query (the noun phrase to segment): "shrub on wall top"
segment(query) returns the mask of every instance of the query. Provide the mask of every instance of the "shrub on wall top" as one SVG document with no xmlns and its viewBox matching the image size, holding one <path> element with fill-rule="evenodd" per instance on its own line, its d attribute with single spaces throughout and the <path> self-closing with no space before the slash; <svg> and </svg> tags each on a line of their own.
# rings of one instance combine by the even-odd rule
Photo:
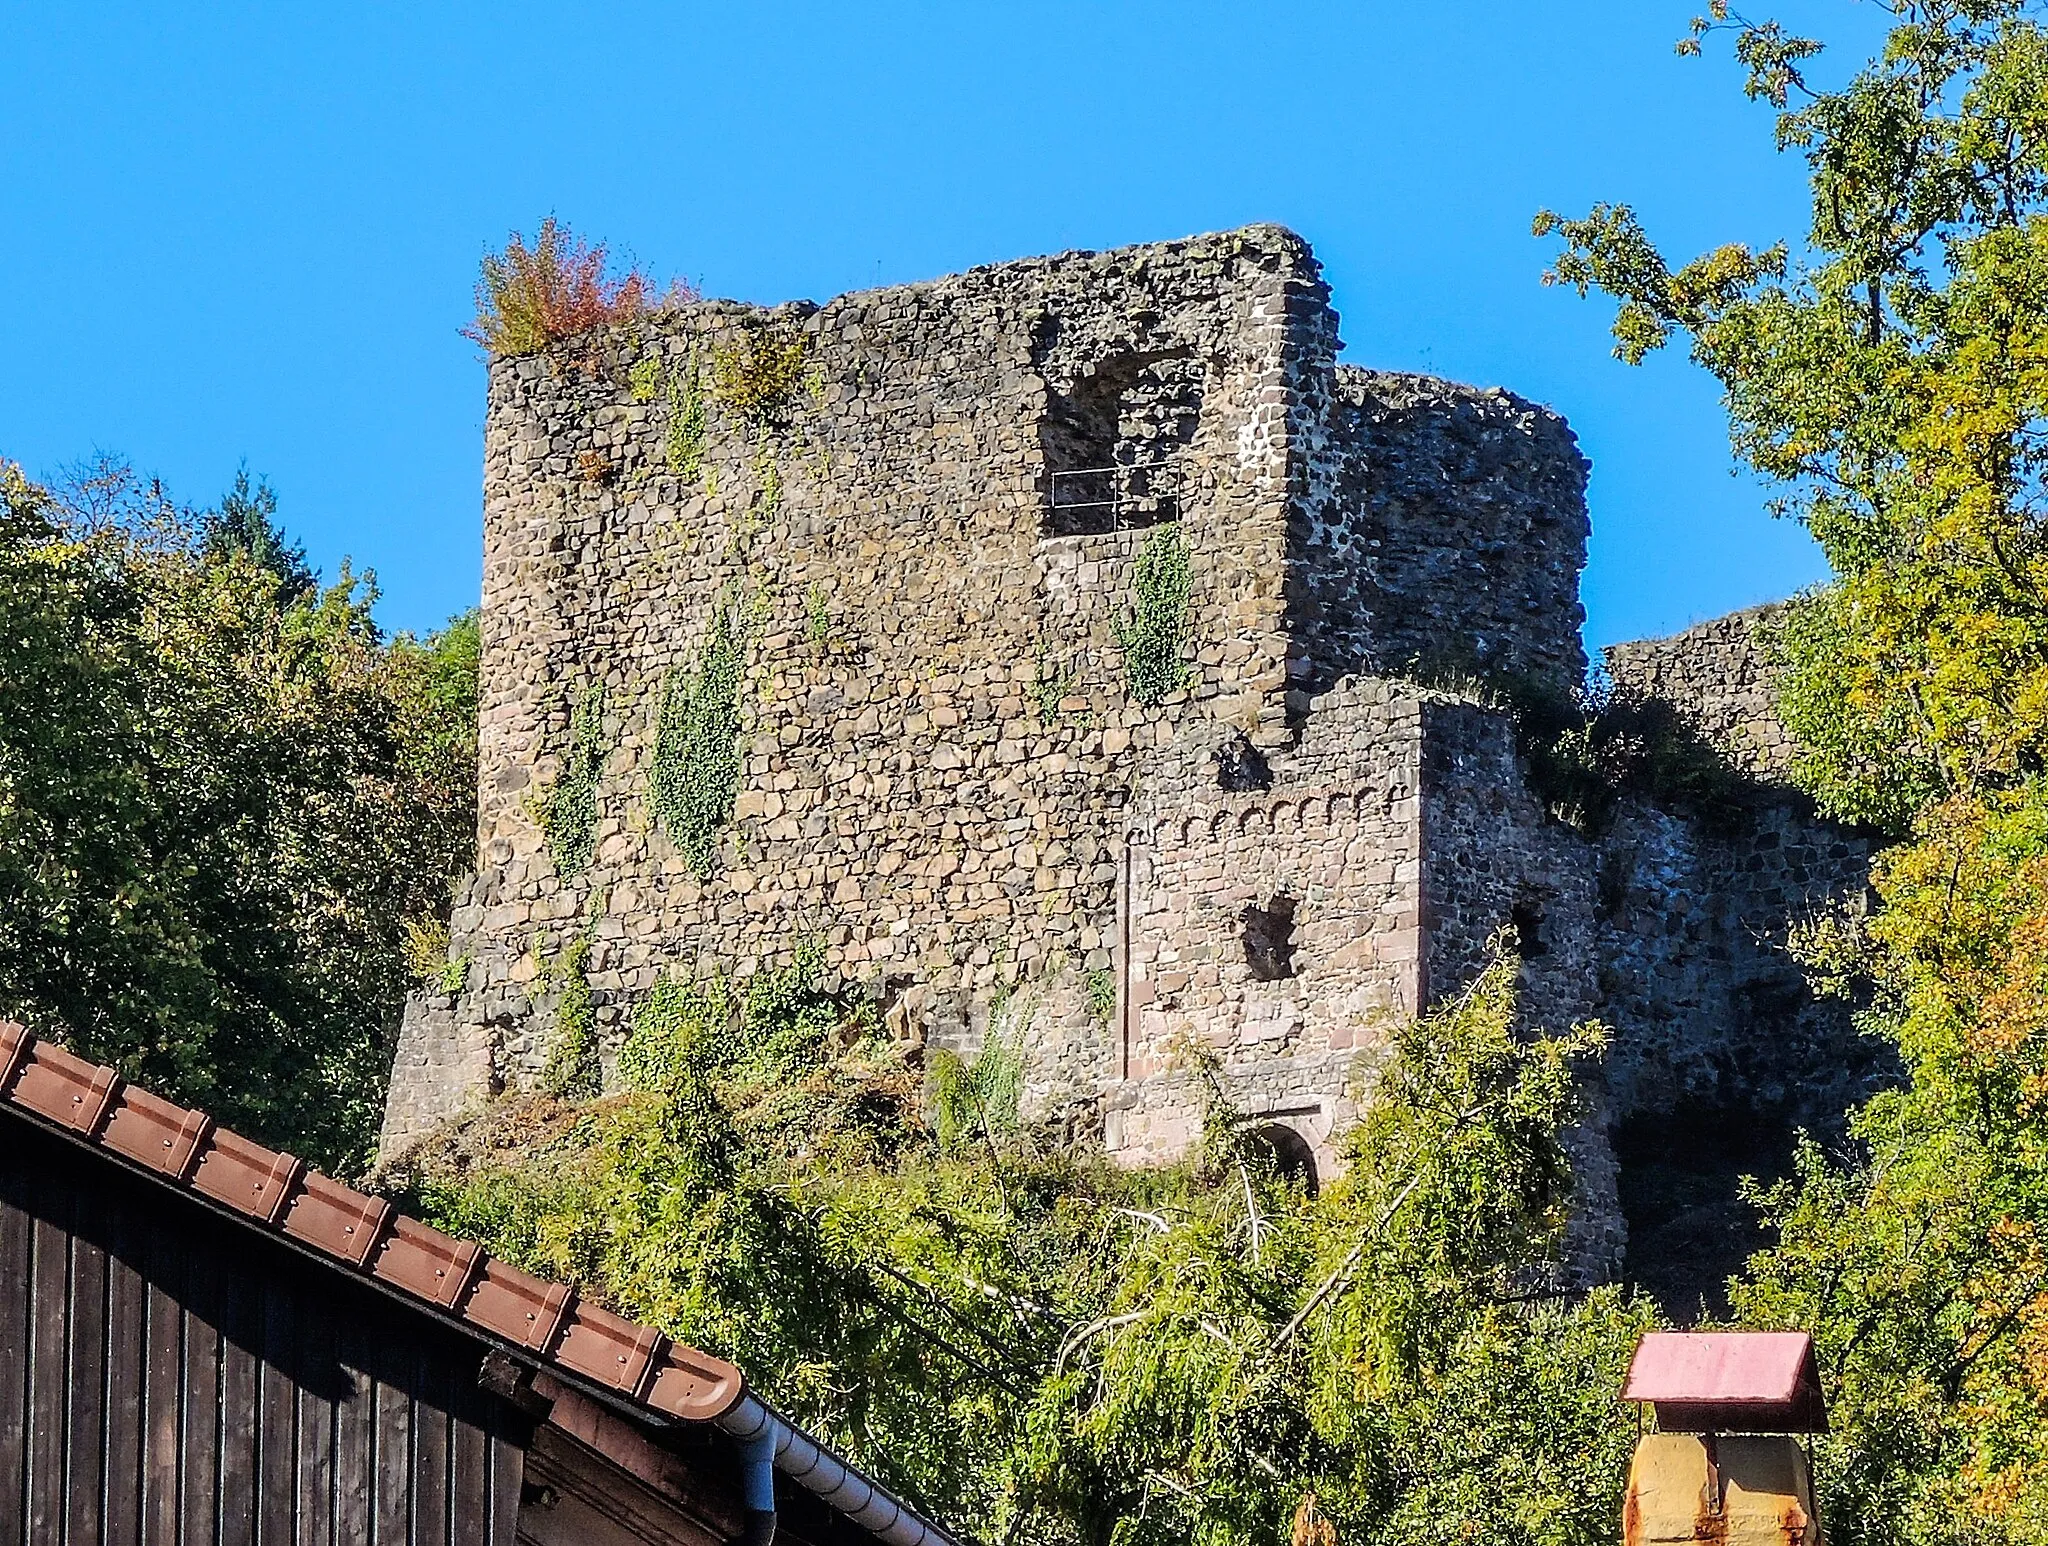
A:
<svg viewBox="0 0 2048 1546">
<path fill-rule="evenodd" d="M 655 306 L 680 304 L 696 297 L 693 289 L 678 280 L 658 293 L 650 276 L 635 266 L 618 275 L 610 274 L 606 244 L 588 245 L 551 216 L 543 221 L 531 247 L 519 233 L 511 233 L 503 253 L 485 255 L 476 292 L 477 317 L 463 333 L 497 356 L 534 353 L 559 340 L 597 326 L 634 320 Z"/>
</svg>

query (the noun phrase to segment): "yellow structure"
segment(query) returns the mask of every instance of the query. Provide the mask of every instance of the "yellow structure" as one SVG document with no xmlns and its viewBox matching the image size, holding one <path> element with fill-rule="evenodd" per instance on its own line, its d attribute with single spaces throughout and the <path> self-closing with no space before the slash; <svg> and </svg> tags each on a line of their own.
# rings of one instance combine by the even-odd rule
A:
<svg viewBox="0 0 2048 1546">
<path fill-rule="evenodd" d="M 1799 1440 L 1788 1436 L 1731 1436 L 1663 1432 L 1646 1434 L 1638 1443 L 1632 1462 L 1623 1520 L 1623 1546 L 1663 1546 L 1667 1543 L 1713 1542 L 1718 1546 L 1823 1546 L 1807 1457 Z"/>
</svg>

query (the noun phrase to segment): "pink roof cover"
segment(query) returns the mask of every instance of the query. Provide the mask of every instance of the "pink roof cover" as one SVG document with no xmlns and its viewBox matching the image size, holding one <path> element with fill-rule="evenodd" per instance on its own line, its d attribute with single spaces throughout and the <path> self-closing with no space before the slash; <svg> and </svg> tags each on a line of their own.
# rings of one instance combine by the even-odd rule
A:
<svg viewBox="0 0 2048 1546">
<path fill-rule="evenodd" d="M 1655 1402 L 1660 1415 L 1704 1417 L 1704 1409 L 1741 1409 L 1750 1420 L 1775 1415 L 1787 1424 L 1777 1431 L 1795 1431 L 1793 1424 L 1815 1423 L 1818 1432 L 1828 1422 L 1821 1398 L 1821 1373 L 1812 1354 L 1812 1338 L 1802 1331 L 1649 1331 L 1637 1345 L 1622 1400 Z"/>
</svg>

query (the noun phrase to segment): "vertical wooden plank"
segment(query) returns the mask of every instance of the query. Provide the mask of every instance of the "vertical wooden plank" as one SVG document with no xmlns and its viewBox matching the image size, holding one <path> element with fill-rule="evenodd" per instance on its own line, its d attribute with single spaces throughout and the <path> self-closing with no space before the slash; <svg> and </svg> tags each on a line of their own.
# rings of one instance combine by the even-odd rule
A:
<svg viewBox="0 0 2048 1546">
<path fill-rule="evenodd" d="M 455 1452 L 451 1466 L 455 1496 L 449 1508 L 449 1541 L 452 1546 L 485 1546 L 489 1537 L 489 1513 L 492 1509 L 492 1485 L 487 1438 L 475 1420 L 473 1404 L 458 1400 L 451 1416 L 455 1421 Z"/>
<path fill-rule="evenodd" d="M 188 1546 L 213 1546 L 216 1536 L 222 1433 L 221 1345 L 223 1264 L 211 1240 L 188 1262 L 184 1285 L 184 1353 L 182 1461 L 182 1541 Z"/>
<path fill-rule="evenodd" d="M 416 1402 L 413 1463 L 415 1539 L 419 1546 L 445 1546 L 449 1539 L 449 1482 L 452 1386 L 446 1358 L 433 1349 L 420 1359 L 419 1394 Z"/>
<path fill-rule="evenodd" d="M 256 1513 L 258 1546 L 294 1546 L 297 1447 L 295 1394 L 289 1370 L 295 1334 L 294 1308 L 288 1283 L 269 1275 L 262 1286 L 262 1362 L 260 1374 L 260 1443 L 258 1460 Z"/>
<path fill-rule="evenodd" d="M 371 1542 L 374 1520 L 371 1498 L 375 1436 L 375 1384 L 366 1372 L 367 1334 L 362 1324 L 351 1319 L 338 1328 L 337 1351 L 349 1389 L 336 1408 L 334 1431 L 335 1457 L 335 1539 L 342 1546 Z"/>
<path fill-rule="evenodd" d="M 33 1224 L 29 1214 L 26 1176 L 0 1172 L 0 1546 L 25 1546 L 27 1539 L 25 1513 L 27 1395 L 29 1386 Z"/>
<path fill-rule="evenodd" d="M 143 1482 L 143 1538 L 147 1546 L 176 1546 L 179 1508 L 179 1446 L 181 1413 L 184 1313 L 177 1291 L 182 1242 L 159 1223 L 145 1252 L 146 1294 L 145 1362 L 142 1414 L 144 1453 Z"/>
<path fill-rule="evenodd" d="M 100 1535 L 105 1468 L 104 1421 L 106 1380 L 107 1264 L 104 1247 L 106 1210 L 97 1176 L 81 1175 L 79 1205 L 74 1216 L 69 1293 L 70 1309 L 67 1342 L 69 1409 L 66 1442 L 66 1541 L 97 1546 Z"/>
<path fill-rule="evenodd" d="M 63 1209 L 53 1187 L 45 1196 L 45 1209 L 34 1225 L 33 1298 L 28 1416 L 28 1466 L 27 1539 L 37 1546 L 60 1541 L 64 1522 L 63 1445 L 67 1420 L 66 1357 L 69 1273 L 68 1207 Z"/>
<path fill-rule="evenodd" d="M 491 1414 L 488 1429 L 488 1514 L 485 1530 L 479 1533 L 487 1546 L 514 1546 L 522 1492 L 525 1445 L 530 1437 L 516 1418 L 499 1406 Z"/>
<path fill-rule="evenodd" d="M 408 1392 L 379 1378 L 375 1388 L 376 1424 L 374 1474 L 376 1541 L 379 1546 L 397 1546 L 410 1540 L 410 1509 L 412 1405 Z"/>
<path fill-rule="evenodd" d="M 333 1538 L 333 1448 L 335 1416 L 333 1390 L 335 1303 L 324 1294 L 309 1297 L 300 1316 L 298 1363 L 298 1468 L 297 1541 L 303 1546 L 329 1546 Z"/>
<path fill-rule="evenodd" d="M 123 1200 L 117 1209 L 108 1260 L 108 1296 L 107 1491 L 104 1531 L 106 1546 L 138 1546 L 141 1540 L 144 1460 L 142 1408 L 146 1349 L 147 1288 L 143 1273 L 141 1243 L 147 1226 L 132 1200 Z"/>
<path fill-rule="evenodd" d="M 259 1399 L 261 1329 L 258 1302 L 245 1272 L 228 1271 L 221 1282 L 220 1427 L 218 1546 L 254 1546 L 261 1413 Z M 187 1543 L 191 1546 L 207 1546 L 211 1543 Z"/>
</svg>

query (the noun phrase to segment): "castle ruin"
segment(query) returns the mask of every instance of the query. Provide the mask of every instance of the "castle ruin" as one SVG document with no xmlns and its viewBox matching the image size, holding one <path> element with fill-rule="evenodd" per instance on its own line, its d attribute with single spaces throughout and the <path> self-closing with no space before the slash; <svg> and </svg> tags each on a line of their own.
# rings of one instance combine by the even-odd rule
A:
<svg viewBox="0 0 2048 1546">
<path fill-rule="evenodd" d="M 1491 683 L 1558 695 L 1581 682 L 1587 466 L 1562 418 L 1513 394 L 1338 364 L 1337 318 L 1307 244 L 1280 227 L 1261 226 L 1183 241 L 1006 263 L 935 281 L 766 310 L 713 300 L 491 366 L 486 440 L 479 864 L 451 923 L 459 992 L 419 991 L 406 1009 L 384 1128 L 387 1154 L 493 1092 L 533 1086 L 547 1063 L 571 944 L 607 1077 L 635 1007 L 663 975 L 747 977 L 818 941 L 840 983 L 870 993 L 897 1032 L 970 1053 L 994 1033 L 1022 1041 L 1029 1109 L 1135 1163 L 1173 1157 L 1199 1135 L 1203 1095 L 1179 1050 L 1190 1037 L 1214 1052 L 1229 1102 L 1303 1165 L 1326 1173 L 1393 1018 L 1417 1012 L 1468 982 L 1503 926 L 1517 931 L 1532 1024 L 1604 1018 L 1616 1035 L 1598 1111 L 1578 1141 L 1594 1264 L 1620 1265 L 1629 1138 L 1745 1112 L 1780 1124 L 1838 1110 L 1863 1079 L 1841 1015 L 1811 1001 L 1781 945 L 1799 916 L 1862 895 L 1865 841 L 1819 822 L 1780 784 L 1787 751 L 1770 711 L 1754 615 L 1609 654 L 1616 682 L 1670 700 L 1758 791 L 1733 826 L 1629 797 L 1597 837 L 1553 818 Z M 548 813 L 566 778 L 588 785 L 579 841 L 550 843 Z"/>
</svg>

